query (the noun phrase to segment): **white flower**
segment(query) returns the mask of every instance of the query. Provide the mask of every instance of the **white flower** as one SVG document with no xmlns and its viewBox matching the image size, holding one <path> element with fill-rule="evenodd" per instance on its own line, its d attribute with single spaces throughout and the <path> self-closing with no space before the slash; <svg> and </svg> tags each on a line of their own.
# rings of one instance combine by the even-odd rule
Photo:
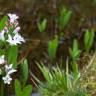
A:
<svg viewBox="0 0 96 96">
<path fill-rule="evenodd" d="M 8 38 L 7 43 L 8 41 L 10 45 L 22 44 L 21 43 L 21 42 L 25 42 L 26 41 L 22 38 L 24 37 L 21 37 L 17 32 L 13 38 L 11 35 L 8 35 Z"/>
<path fill-rule="evenodd" d="M 10 75 L 15 72 L 18 71 L 12 68 L 12 64 L 9 65 L 5 65 L 5 68 L 6 76 L 1 79 L 3 79 L 5 84 L 11 84 L 9 83 L 13 80 L 12 79 Z"/>
<path fill-rule="evenodd" d="M 18 28 L 17 26 L 13 32 L 15 34 L 20 31 L 20 27 L 18 25 Z"/>
<path fill-rule="evenodd" d="M 0 39 L 4 41 L 5 39 L 4 35 L 5 31 L 3 29 L 0 33 Z"/>
<path fill-rule="evenodd" d="M 8 65 L 5 65 L 5 71 L 7 75 L 9 75 L 17 71 L 18 70 L 16 70 L 12 68 L 12 64 Z"/>
<path fill-rule="evenodd" d="M 7 74 L 6 76 L 1 79 L 3 79 L 5 84 L 10 84 L 11 80 L 12 82 L 12 77 L 11 79 L 10 75 Z"/>
<path fill-rule="evenodd" d="M 5 38 L 4 34 L 8 32 L 8 31 L 7 27 L 3 27 L 5 28 L 0 32 L 0 39 L 4 41 L 5 39 Z"/>
<path fill-rule="evenodd" d="M 10 23 L 14 23 L 14 21 L 16 21 L 19 17 L 15 14 L 8 14 L 8 15 L 10 19 Z"/>
<path fill-rule="evenodd" d="M 3 64 L 5 62 L 4 57 L 4 55 L 3 55 L 1 56 L 0 57 L 0 64 Z"/>
</svg>

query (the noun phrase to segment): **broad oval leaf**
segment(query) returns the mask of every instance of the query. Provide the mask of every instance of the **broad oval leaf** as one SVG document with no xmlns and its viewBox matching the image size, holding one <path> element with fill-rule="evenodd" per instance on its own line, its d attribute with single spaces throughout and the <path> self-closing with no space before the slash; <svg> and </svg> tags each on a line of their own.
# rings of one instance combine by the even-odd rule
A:
<svg viewBox="0 0 96 96">
<path fill-rule="evenodd" d="M 23 63 L 19 66 L 21 66 L 21 76 L 22 86 L 24 87 L 28 78 L 28 64 L 26 58 Z"/>
<path fill-rule="evenodd" d="M 19 81 L 19 80 L 16 79 L 15 82 L 15 92 L 16 96 L 22 96 L 21 93 L 22 95 L 21 89 L 21 85 Z"/>
<path fill-rule="evenodd" d="M 23 90 L 22 92 L 22 96 L 30 96 L 32 91 L 32 86 L 31 85 L 27 85 Z"/>
</svg>

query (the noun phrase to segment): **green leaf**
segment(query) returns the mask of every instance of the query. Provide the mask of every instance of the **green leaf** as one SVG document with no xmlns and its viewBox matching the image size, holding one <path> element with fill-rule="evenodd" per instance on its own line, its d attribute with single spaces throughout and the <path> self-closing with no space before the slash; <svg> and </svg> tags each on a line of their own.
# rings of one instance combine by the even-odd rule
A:
<svg viewBox="0 0 96 96">
<path fill-rule="evenodd" d="M 73 43 L 73 47 L 71 48 L 69 48 L 69 52 L 72 59 L 72 60 L 76 60 L 80 55 L 80 51 L 81 52 L 78 47 L 78 43 L 76 39 L 74 39 Z"/>
<path fill-rule="evenodd" d="M 78 43 L 76 39 L 74 39 L 73 44 L 73 52 L 76 53 L 74 52 L 78 51 Z"/>
<path fill-rule="evenodd" d="M 24 87 L 28 78 L 28 65 L 27 60 L 23 60 L 25 61 L 20 65 L 21 67 L 21 76 L 22 86 Z"/>
<path fill-rule="evenodd" d="M 49 72 L 50 73 L 48 68 L 44 66 L 45 65 L 41 62 L 42 63 L 38 64 L 37 65 L 43 74 L 44 77 L 49 84 L 51 80 L 50 76 Z"/>
<path fill-rule="evenodd" d="M 47 19 L 43 19 L 42 21 L 38 22 L 37 26 L 38 24 L 38 28 L 40 32 L 44 32 L 45 28 L 46 30 L 47 23 Z"/>
<path fill-rule="evenodd" d="M 71 89 L 72 89 L 72 83 L 70 79 L 69 69 L 68 60 L 66 62 L 66 74 L 65 75 L 67 76 L 65 76 L 67 87 L 68 88 L 67 91 Z"/>
<path fill-rule="evenodd" d="M 85 34 L 84 35 L 84 44 L 86 52 L 90 52 L 89 51 L 92 46 L 94 40 L 95 34 L 94 30 L 88 31 L 90 30 L 86 30 Z"/>
<path fill-rule="evenodd" d="M 22 89 L 24 90 L 21 90 L 21 85 L 19 81 L 19 80 L 16 79 L 15 82 L 15 92 L 16 96 L 30 96 L 30 95 L 32 91 L 32 86 L 31 85 L 27 85 L 27 86 Z"/>
<path fill-rule="evenodd" d="M 89 42 L 90 38 L 90 33 L 87 29 L 84 35 L 84 42 L 85 48 L 88 52 L 89 46 L 88 45 L 90 44 L 88 44 L 90 41 Z"/>
<path fill-rule="evenodd" d="M 5 54 L 5 50 L 1 50 L 0 48 L 0 56 L 4 55 Z"/>
<path fill-rule="evenodd" d="M 58 37 L 56 37 L 56 38 L 50 41 L 48 45 L 48 52 L 51 62 L 53 62 L 56 56 L 56 54 L 59 42 L 58 41 Z"/>
<path fill-rule="evenodd" d="M 19 80 L 16 79 L 15 82 L 15 92 L 16 96 L 22 96 L 21 93 L 22 95 L 21 89 L 21 85 L 19 81 Z"/>
<path fill-rule="evenodd" d="M 8 50 L 8 62 L 9 64 L 13 64 L 13 68 L 16 68 L 17 66 L 16 62 L 17 63 L 18 50 L 18 46 L 16 45 L 13 46 L 10 46 Z"/>
<path fill-rule="evenodd" d="M 4 30 L 3 29 L 6 25 L 7 19 L 8 21 L 8 16 L 4 16 L 0 22 L 0 31 Z"/>
<path fill-rule="evenodd" d="M 77 63 L 74 61 L 73 61 L 71 65 L 72 65 L 73 72 L 74 80 L 74 81 L 78 80 L 79 76 L 79 72 Z"/>
<path fill-rule="evenodd" d="M 62 30 L 68 23 L 71 17 L 72 12 L 67 10 L 65 7 L 62 7 L 61 11 L 60 9 L 59 20 L 58 21 L 60 29 Z"/>
<path fill-rule="evenodd" d="M 30 96 L 30 95 L 32 91 L 32 86 L 31 85 L 27 85 L 23 90 L 22 92 L 22 96 Z"/>
</svg>

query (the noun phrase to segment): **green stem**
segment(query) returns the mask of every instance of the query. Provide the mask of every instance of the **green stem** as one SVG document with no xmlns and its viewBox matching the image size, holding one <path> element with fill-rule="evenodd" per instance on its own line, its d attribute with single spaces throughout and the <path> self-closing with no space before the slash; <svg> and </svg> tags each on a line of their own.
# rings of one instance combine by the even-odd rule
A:
<svg viewBox="0 0 96 96">
<path fill-rule="evenodd" d="M 0 78 L 0 96 L 4 96 L 4 84 L 2 80 Z"/>
</svg>

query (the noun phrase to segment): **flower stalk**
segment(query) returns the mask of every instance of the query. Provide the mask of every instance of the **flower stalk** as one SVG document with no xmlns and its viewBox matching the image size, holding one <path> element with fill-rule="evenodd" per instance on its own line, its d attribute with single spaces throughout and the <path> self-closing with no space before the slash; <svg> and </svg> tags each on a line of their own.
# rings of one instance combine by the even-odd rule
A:
<svg viewBox="0 0 96 96">
<path fill-rule="evenodd" d="M 4 96 L 4 83 L 1 77 L 0 79 L 0 96 Z"/>
</svg>

